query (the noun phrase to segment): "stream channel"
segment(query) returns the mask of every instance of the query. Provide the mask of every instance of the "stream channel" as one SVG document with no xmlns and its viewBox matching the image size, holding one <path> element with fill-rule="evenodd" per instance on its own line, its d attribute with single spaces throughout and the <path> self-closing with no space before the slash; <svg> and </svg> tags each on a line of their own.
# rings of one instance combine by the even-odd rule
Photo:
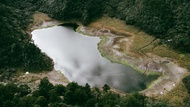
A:
<svg viewBox="0 0 190 107">
<path fill-rule="evenodd" d="M 54 65 L 55 70 L 59 70 L 67 77 L 69 81 L 74 81 L 81 85 L 88 83 L 92 86 L 96 86 L 101 87 L 105 84 L 107 84 L 112 87 L 125 92 L 135 92 L 140 91 L 146 88 L 146 87 L 152 80 L 152 78 L 147 77 L 144 75 L 136 71 L 132 68 L 129 66 L 124 65 L 116 63 L 114 63 L 105 58 L 101 56 L 100 52 L 98 50 L 98 45 L 97 45 L 100 41 L 100 37 L 88 36 L 75 32 L 72 28 L 68 27 L 60 26 L 55 26 L 53 27 L 47 28 L 34 30 L 32 33 L 32 39 L 33 39 L 36 46 L 40 48 L 42 52 L 46 53 L 49 57 L 53 59 Z"/>
</svg>

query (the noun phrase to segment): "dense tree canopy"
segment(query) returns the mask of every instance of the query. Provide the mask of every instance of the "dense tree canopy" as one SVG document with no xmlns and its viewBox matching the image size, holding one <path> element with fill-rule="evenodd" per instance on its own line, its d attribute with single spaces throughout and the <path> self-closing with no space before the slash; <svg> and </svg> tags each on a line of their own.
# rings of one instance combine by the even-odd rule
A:
<svg viewBox="0 0 190 107">
<path fill-rule="evenodd" d="M 30 16 L 34 13 L 28 9 L 32 9 L 32 1 L 30 2 L 26 0 L 26 1 L 17 0 L 19 1 L 6 0 L 3 0 L 1 1 L 0 2 L 0 27 L 1 25 L 0 34 L 0 71 L 1 73 L 5 71 L 12 71 L 17 70 L 36 71 L 51 70 L 53 67 L 52 60 L 45 55 L 45 54 L 41 53 L 40 49 L 38 48 L 34 45 L 32 39 L 31 41 L 28 34 L 26 31 L 30 22 L 32 22 L 32 16 Z"/>
<path fill-rule="evenodd" d="M 22 85 L 10 84 L 4 85 L 0 84 L 0 103 L 1 107 L 96 107 L 94 106 L 101 107 L 153 107 L 160 107 L 160 105 L 164 105 L 164 107 L 170 107 L 170 104 L 163 101 L 156 100 L 145 96 L 138 93 L 130 94 L 125 95 L 127 96 L 120 96 L 120 95 L 107 90 L 107 92 L 105 92 L 99 88 L 98 87 L 94 88 L 91 89 L 87 83 L 85 86 L 81 86 L 74 82 L 69 83 L 66 87 L 62 85 L 52 85 L 47 78 L 43 78 L 38 86 L 37 90 L 31 92 L 30 88 L 26 85 Z M 104 85 L 104 86 L 109 87 L 108 85 Z M 97 95 L 98 92 L 98 97 Z"/>
<path fill-rule="evenodd" d="M 185 86 L 188 91 L 189 95 L 190 93 L 190 75 L 189 75 L 184 78 L 182 79 L 184 80 L 182 80 Z"/>
</svg>

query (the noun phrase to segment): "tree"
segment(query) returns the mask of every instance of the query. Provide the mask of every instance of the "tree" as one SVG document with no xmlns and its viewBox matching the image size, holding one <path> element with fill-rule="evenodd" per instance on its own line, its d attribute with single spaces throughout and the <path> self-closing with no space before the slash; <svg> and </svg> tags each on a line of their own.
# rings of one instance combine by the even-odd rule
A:
<svg viewBox="0 0 190 107">
<path fill-rule="evenodd" d="M 182 81 L 184 84 L 189 94 L 190 94 L 190 75 L 187 76 L 182 79 Z"/>
<path fill-rule="evenodd" d="M 99 101 L 98 106 L 103 107 L 117 107 L 115 106 L 119 105 L 120 100 L 120 96 L 117 94 L 115 94 L 111 92 L 108 92 L 104 94 L 100 97 Z"/>
<path fill-rule="evenodd" d="M 133 95 L 137 100 L 139 104 L 140 105 L 142 106 L 140 107 L 145 107 L 146 105 L 146 98 L 148 98 L 144 95 L 138 93 L 134 93 Z"/>
<path fill-rule="evenodd" d="M 53 89 L 53 87 L 54 87 L 52 83 L 51 84 L 46 76 L 45 78 L 44 78 L 40 81 L 39 88 L 39 96 L 43 96 L 48 99 L 49 98 L 49 94 L 48 94 L 51 89 Z"/>
<path fill-rule="evenodd" d="M 101 94 L 101 93 L 98 87 L 96 87 L 91 91 L 93 92 L 91 92 L 97 101 L 98 101 Z"/>
<path fill-rule="evenodd" d="M 96 101 L 95 97 L 94 99 L 93 97 L 92 99 L 90 99 L 85 103 L 84 107 L 95 107 Z"/>
<path fill-rule="evenodd" d="M 138 101 L 134 96 L 130 95 L 128 96 L 126 96 L 125 106 L 128 107 L 140 107 L 142 105 L 139 105 Z"/>
<path fill-rule="evenodd" d="M 73 92 L 80 87 L 82 87 L 77 84 L 79 83 L 73 82 L 72 82 L 68 84 L 66 88 L 68 90 L 72 91 Z"/>
<path fill-rule="evenodd" d="M 74 104 L 76 104 L 76 100 L 75 95 L 72 91 L 68 90 L 68 92 L 67 90 L 64 96 L 64 101 L 68 104 L 76 105 Z"/>
<path fill-rule="evenodd" d="M 19 100 L 17 101 L 14 100 L 16 104 L 16 107 L 33 107 L 34 104 L 36 100 L 36 97 L 28 96 L 24 95 L 26 96 L 19 97 Z"/>
<path fill-rule="evenodd" d="M 90 85 L 87 83 L 86 82 L 84 89 L 84 90 L 86 93 L 89 99 L 90 98 L 92 97 Z"/>
<path fill-rule="evenodd" d="M 30 87 L 27 86 L 29 85 L 21 85 L 20 84 L 19 89 L 20 96 L 24 96 L 28 95 L 31 91 Z"/>
<path fill-rule="evenodd" d="M 12 101 L 8 100 L 6 101 L 5 102 L 3 107 L 13 107 L 14 105 L 14 103 Z"/>
<path fill-rule="evenodd" d="M 53 101 L 53 103 L 56 102 L 61 102 L 61 98 L 59 97 L 60 95 L 55 91 L 57 90 L 53 89 L 49 91 L 49 100 L 48 101 L 52 103 Z"/>
<path fill-rule="evenodd" d="M 9 83 L 11 84 L 7 84 L 3 89 L 4 100 L 11 100 L 9 101 L 13 100 L 13 99 L 16 94 L 17 92 L 18 94 L 18 90 L 19 90 L 16 84 Z"/>
<path fill-rule="evenodd" d="M 76 103 L 80 105 L 84 105 L 87 100 L 88 98 L 89 100 L 88 96 L 85 91 L 81 88 L 80 88 L 76 90 L 75 93 Z"/>
<path fill-rule="evenodd" d="M 127 95 L 126 98 L 125 106 L 130 107 L 146 107 L 146 103 L 147 103 L 145 100 L 147 97 L 138 93 L 133 93 L 135 94 Z"/>
<path fill-rule="evenodd" d="M 54 88 L 57 94 L 60 96 L 64 95 L 64 94 L 66 90 L 65 86 L 58 84 L 60 85 L 55 85 Z"/>
<path fill-rule="evenodd" d="M 47 107 L 48 106 L 48 102 L 46 98 L 43 96 L 39 96 L 36 101 L 35 104 L 40 105 L 42 107 Z"/>
<path fill-rule="evenodd" d="M 110 88 L 106 83 L 103 87 L 103 91 L 106 92 L 109 90 L 110 90 Z"/>
</svg>

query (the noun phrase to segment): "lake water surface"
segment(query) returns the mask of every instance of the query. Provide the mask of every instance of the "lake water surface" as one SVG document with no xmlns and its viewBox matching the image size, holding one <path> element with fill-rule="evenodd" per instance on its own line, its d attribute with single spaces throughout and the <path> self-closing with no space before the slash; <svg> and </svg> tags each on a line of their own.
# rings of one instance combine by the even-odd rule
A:
<svg viewBox="0 0 190 107">
<path fill-rule="evenodd" d="M 42 52 L 45 52 L 48 56 L 52 58 L 54 62 L 54 67 L 56 70 L 60 70 L 69 80 L 70 81 L 74 81 L 81 85 L 88 83 L 92 86 L 102 86 L 105 84 L 111 85 L 110 86 L 126 92 L 131 92 L 138 91 L 144 89 L 146 84 L 151 80 L 147 78 L 147 77 L 135 71 L 131 67 L 120 64 L 115 63 L 111 63 L 110 61 L 105 58 L 102 57 L 97 48 L 97 45 L 100 40 L 98 37 L 91 37 L 80 34 L 76 32 L 70 28 L 61 26 L 54 26 L 54 27 L 43 29 L 34 30 L 32 33 L 32 40 L 33 38 L 35 44 L 40 48 Z"/>
</svg>

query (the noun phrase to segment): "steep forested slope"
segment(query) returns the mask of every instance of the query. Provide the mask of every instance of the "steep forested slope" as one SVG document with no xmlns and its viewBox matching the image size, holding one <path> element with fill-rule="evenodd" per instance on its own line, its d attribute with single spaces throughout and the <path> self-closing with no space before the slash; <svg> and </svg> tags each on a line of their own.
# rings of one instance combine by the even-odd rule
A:
<svg viewBox="0 0 190 107">
<path fill-rule="evenodd" d="M 28 26 L 32 21 L 32 16 L 31 18 L 32 11 L 26 10 L 24 9 L 29 6 L 31 5 L 27 4 L 20 2 L 20 3 L 15 1 L 15 2 L 8 0 L 5 1 L 1 1 L 0 4 L 0 27 L 1 25 L 0 32 L 0 70 L 1 72 L 6 71 L 19 70 L 17 69 L 23 70 L 36 71 L 47 70 L 51 70 L 52 68 L 52 61 L 45 55 L 41 53 L 40 49 L 36 48 L 36 47 L 30 39 L 29 36 L 26 31 Z M 21 5 L 21 7 L 18 6 Z"/>
</svg>

